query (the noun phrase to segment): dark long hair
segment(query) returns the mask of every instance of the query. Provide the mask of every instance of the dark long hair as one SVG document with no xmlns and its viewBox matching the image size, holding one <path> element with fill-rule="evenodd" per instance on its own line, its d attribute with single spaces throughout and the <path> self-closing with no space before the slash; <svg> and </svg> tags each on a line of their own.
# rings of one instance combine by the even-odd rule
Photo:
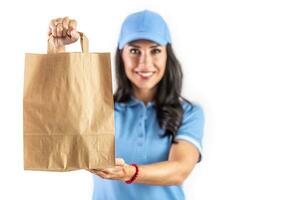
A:
<svg viewBox="0 0 300 200">
<path fill-rule="evenodd" d="M 167 44 L 167 59 L 165 73 L 163 77 L 158 84 L 156 92 L 154 99 L 156 106 L 156 110 L 159 126 L 165 131 L 163 136 L 172 136 L 172 143 L 176 143 L 175 138 L 177 132 L 182 122 L 183 115 L 184 111 L 181 105 L 181 101 L 186 101 L 191 104 L 190 102 L 181 96 L 182 85 L 183 75 L 181 65 L 176 56 L 173 49 L 171 44 Z M 114 102 L 128 102 L 133 94 L 131 82 L 127 77 L 125 73 L 124 64 L 121 55 L 121 50 L 117 49 L 115 58 L 116 70 L 117 89 L 114 95 Z"/>
</svg>

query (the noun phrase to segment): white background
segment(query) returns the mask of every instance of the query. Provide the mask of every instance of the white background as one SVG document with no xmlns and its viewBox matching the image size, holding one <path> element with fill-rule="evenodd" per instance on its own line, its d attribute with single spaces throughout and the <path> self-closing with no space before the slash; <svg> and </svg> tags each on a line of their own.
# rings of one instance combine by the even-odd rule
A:
<svg viewBox="0 0 300 200">
<path fill-rule="evenodd" d="M 166 19 L 172 32 L 173 44 L 176 52 L 183 65 L 185 77 L 184 82 L 184 95 L 189 99 L 202 105 L 206 116 L 203 161 L 198 165 L 185 183 L 185 191 L 188 200 L 204 200 L 227 199 L 233 200 L 276 199 L 299 200 L 300 196 L 300 85 L 300 11 L 299 1 L 285 0 L 247 0 L 167 1 L 149 0 L 65 1 L 61 0 L 43 1 L 21 1 L 11 0 L 0 4 L 0 54 L 1 58 L 0 75 L 0 123 L 1 127 L 0 150 L 0 199 L 61 200 L 81 200 L 90 199 L 92 190 L 91 174 L 83 170 L 65 173 L 23 171 L 22 108 L 24 61 L 24 52 L 46 53 L 47 26 L 50 19 L 62 16 L 68 16 L 77 20 L 79 24 L 78 29 L 86 33 L 90 41 L 90 50 L 95 52 L 108 51 L 114 52 L 121 23 L 129 13 L 145 9 L 157 11 Z M 75 43 L 69 50 L 79 51 L 79 44 Z"/>
</svg>

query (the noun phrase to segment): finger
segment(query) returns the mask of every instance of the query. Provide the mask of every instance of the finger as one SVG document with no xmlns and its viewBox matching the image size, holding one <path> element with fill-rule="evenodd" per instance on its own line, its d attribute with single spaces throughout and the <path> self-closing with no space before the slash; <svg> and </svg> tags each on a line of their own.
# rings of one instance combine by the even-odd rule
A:
<svg viewBox="0 0 300 200">
<path fill-rule="evenodd" d="M 115 163 L 116 166 L 123 166 L 125 163 L 124 159 L 120 158 L 116 158 Z"/>
<path fill-rule="evenodd" d="M 54 24 L 56 27 L 56 35 L 57 37 L 61 37 L 62 35 L 63 28 L 62 25 L 63 18 L 57 18 L 54 23 Z"/>
<path fill-rule="evenodd" d="M 69 22 L 69 18 L 68 17 L 64 17 L 63 20 L 62 24 L 63 26 L 63 36 L 64 38 L 67 34 Z"/>
<path fill-rule="evenodd" d="M 47 32 L 48 36 L 50 36 L 52 35 L 52 30 L 50 26 L 48 28 L 48 34 Z"/>
<path fill-rule="evenodd" d="M 50 30 L 51 28 L 51 34 L 54 36 L 52 37 L 56 37 L 56 30 L 55 19 L 52 19 L 50 23 L 49 24 Z"/>
<path fill-rule="evenodd" d="M 105 173 L 101 171 L 98 171 L 97 174 L 98 175 L 101 177 L 105 179 L 111 179 L 112 177 L 112 175 Z"/>
<path fill-rule="evenodd" d="M 92 173 L 96 175 L 101 177 L 102 178 L 108 179 L 112 177 L 111 175 L 102 171 L 96 170 L 91 170 Z"/>
<path fill-rule="evenodd" d="M 100 171 L 111 174 L 120 173 L 118 172 L 122 171 L 122 167 L 118 166 L 111 168 L 107 168 L 100 170 Z"/>
<path fill-rule="evenodd" d="M 92 169 L 88 169 L 86 170 L 94 174 L 96 173 L 96 171 Z"/>
<path fill-rule="evenodd" d="M 77 41 L 78 40 L 80 36 L 78 32 L 76 30 L 72 30 L 70 36 L 71 34 L 71 39 L 70 37 L 71 42 Z"/>
<path fill-rule="evenodd" d="M 121 180 L 121 179 L 123 176 L 123 174 L 119 173 L 107 173 L 102 171 L 98 171 L 97 174 L 98 175 L 103 178 L 108 179 L 117 180 Z"/>
<path fill-rule="evenodd" d="M 57 37 L 62 37 L 63 33 L 63 26 L 61 23 L 56 26 L 56 31 Z"/>
<path fill-rule="evenodd" d="M 69 21 L 68 28 L 68 32 L 70 35 L 72 30 L 76 30 L 77 28 L 77 21 L 75 20 L 70 19 Z"/>
<path fill-rule="evenodd" d="M 95 175 L 101 177 L 101 178 L 105 178 L 105 174 L 101 172 L 96 172 L 98 173 L 94 173 Z"/>
<path fill-rule="evenodd" d="M 54 25 L 57 26 L 57 25 L 62 23 L 63 19 L 64 18 L 56 18 L 55 21 Z"/>
<path fill-rule="evenodd" d="M 102 172 L 98 170 L 87 170 L 89 171 L 93 174 L 102 178 L 106 178 L 106 173 L 104 172 Z"/>
<path fill-rule="evenodd" d="M 92 173 L 102 178 L 107 179 L 118 180 L 122 180 L 122 179 L 124 176 L 123 172 L 121 171 L 114 173 L 109 173 L 108 171 L 98 170 L 93 170 L 94 172 Z"/>
</svg>

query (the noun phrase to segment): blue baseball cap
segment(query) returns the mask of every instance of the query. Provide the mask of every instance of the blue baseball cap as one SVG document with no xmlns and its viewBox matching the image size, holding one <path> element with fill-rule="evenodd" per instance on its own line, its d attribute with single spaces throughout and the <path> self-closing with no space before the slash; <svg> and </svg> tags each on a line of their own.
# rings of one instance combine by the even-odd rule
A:
<svg viewBox="0 0 300 200">
<path fill-rule="evenodd" d="M 123 49 L 126 44 L 132 41 L 137 40 L 143 39 L 152 41 L 157 43 L 161 45 L 166 45 L 167 43 L 171 43 L 171 39 L 170 32 L 168 28 L 167 24 L 161 16 L 157 13 L 147 10 L 134 13 L 127 16 L 122 25 L 120 35 L 119 34 L 118 47 L 119 49 Z"/>
</svg>

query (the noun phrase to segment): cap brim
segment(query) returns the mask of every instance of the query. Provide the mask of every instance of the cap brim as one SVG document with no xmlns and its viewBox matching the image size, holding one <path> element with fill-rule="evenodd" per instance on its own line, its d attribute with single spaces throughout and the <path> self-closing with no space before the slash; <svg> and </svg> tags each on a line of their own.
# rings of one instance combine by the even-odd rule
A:
<svg viewBox="0 0 300 200">
<path fill-rule="evenodd" d="M 140 33 L 130 34 L 129 34 L 124 37 L 123 37 L 122 41 L 119 41 L 118 47 L 120 48 L 118 49 L 123 49 L 126 44 L 133 41 L 138 40 L 148 40 L 152 41 L 161 45 L 166 45 L 168 42 L 166 40 L 162 39 L 162 36 L 158 34 L 148 33 L 142 32 L 138 32 Z"/>
</svg>

